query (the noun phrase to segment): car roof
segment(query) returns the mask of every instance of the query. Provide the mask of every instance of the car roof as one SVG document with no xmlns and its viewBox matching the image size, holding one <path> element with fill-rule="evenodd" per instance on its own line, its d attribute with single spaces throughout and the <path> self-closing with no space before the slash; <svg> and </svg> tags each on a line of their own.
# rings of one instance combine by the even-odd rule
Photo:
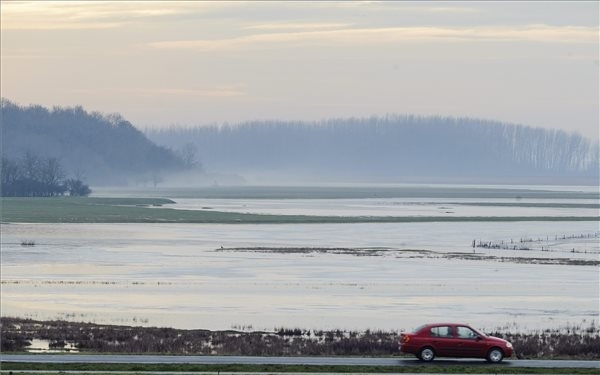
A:
<svg viewBox="0 0 600 375">
<path fill-rule="evenodd" d="M 466 323 L 446 322 L 439 322 L 435 323 L 427 323 L 423 325 L 424 327 L 441 326 L 466 326 L 470 327 L 470 325 Z"/>
</svg>

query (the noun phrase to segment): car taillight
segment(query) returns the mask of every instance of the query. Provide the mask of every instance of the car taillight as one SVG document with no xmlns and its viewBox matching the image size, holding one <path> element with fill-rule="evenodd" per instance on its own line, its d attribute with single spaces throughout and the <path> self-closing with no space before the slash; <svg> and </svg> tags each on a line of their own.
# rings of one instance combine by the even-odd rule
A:
<svg viewBox="0 0 600 375">
<path fill-rule="evenodd" d="M 401 342 L 404 343 L 408 343 L 410 341 L 410 337 L 406 335 L 402 334 L 401 337 Z"/>
</svg>

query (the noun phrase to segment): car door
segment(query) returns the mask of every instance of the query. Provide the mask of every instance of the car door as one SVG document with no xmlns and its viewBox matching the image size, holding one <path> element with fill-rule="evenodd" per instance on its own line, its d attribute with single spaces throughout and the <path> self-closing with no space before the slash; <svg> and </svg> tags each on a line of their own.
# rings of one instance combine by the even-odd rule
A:
<svg viewBox="0 0 600 375">
<path fill-rule="evenodd" d="M 485 352 L 485 346 L 479 337 L 479 335 L 474 330 L 467 326 L 456 326 L 455 336 L 456 334 L 455 344 L 456 356 L 465 357 L 484 357 L 486 353 Z"/>
<path fill-rule="evenodd" d="M 433 345 L 436 351 L 436 356 L 444 357 L 455 356 L 454 339 L 454 331 L 452 326 L 448 325 L 444 325 L 442 326 L 435 326 L 430 328 L 430 338 Z"/>
</svg>

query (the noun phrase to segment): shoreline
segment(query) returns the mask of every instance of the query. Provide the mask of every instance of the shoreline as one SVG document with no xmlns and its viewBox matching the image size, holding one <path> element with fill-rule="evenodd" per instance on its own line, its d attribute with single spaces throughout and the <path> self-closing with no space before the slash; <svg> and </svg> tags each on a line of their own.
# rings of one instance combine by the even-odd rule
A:
<svg viewBox="0 0 600 375">
<path fill-rule="evenodd" d="M 1 317 L 2 352 L 25 352 L 34 341 L 47 343 L 47 349 L 60 352 L 101 353 L 152 353 L 178 355 L 191 354 L 214 355 L 287 356 L 321 356 L 336 355 L 359 356 L 388 356 L 399 355 L 397 347 L 398 331 L 367 330 L 363 331 L 329 330 L 316 330 L 296 328 L 275 328 L 271 331 L 250 331 L 233 329 L 216 331 L 201 329 L 183 329 L 101 324 L 55 320 L 42 321 L 15 317 Z M 515 357 L 521 359 L 547 358 L 558 359 L 600 359 L 600 334 L 595 321 L 585 322 L 556 329 L 542 329 L 527 333 L 523 332 L 517 327 L 498 328 L 485 333 L 511 341 L 516 348 Z"/>
</svg>

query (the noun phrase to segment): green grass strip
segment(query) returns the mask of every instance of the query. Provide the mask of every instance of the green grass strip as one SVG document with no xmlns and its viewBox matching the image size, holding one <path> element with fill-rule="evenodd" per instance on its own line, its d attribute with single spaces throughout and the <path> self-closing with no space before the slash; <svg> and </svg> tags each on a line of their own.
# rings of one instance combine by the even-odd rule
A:
<svg viewBox="0 0 600 375">
<path fill-rule="evenodd" d="M 280 373 L 415 373 L 462 374 L 598 374 L 598 368 L 548 368 L 514 367 L 506 365 L 489 365 L 484 362 L 480 365 L 448 364 L 442 365 L 417 363 L 413 365 L 383 366 L 355 366 L 333 365 L 270 365 L 228 364 L 215 365 L 205 364 L 97 364 L 75 363 L 62 364 L 58 363 L 35 363 L 1 362 L 2 372 L 12 371 L 14 375 L 31 371 L 46 371 L 50 372 L 63 371 L 77 371 L 81 373 L 103 371 L 113 374 L 120 372 L 134 372 L 138 373 L 151 372 L 211 372 Z"/>
<path fill-rule="evenodd" d="M 546 216 L 524 217 L 483 217 L 425 216 L 405 217 L 383 216 L 363 216 L 359 217 L 337 216 L 275 215 L 237 213 L 206 210 L 180 210 L 162 207 L 174 202 L 168 199 L 150 198 L 82 198 L 66 197 L 44 198 L 4 198 L 0 199 L 1 207 L 0 221 L 4 222 L 21 223 L 226 223 L 230 224 L 239 223 L 257 224 L 262 223 L 313 223 L 317 224 L 328 223 L 383 223 L 406 222 L 504 222 L 527 221 L 600 221 L 599 216 L 574 216 L 566 217 Z"/>
</svg>

